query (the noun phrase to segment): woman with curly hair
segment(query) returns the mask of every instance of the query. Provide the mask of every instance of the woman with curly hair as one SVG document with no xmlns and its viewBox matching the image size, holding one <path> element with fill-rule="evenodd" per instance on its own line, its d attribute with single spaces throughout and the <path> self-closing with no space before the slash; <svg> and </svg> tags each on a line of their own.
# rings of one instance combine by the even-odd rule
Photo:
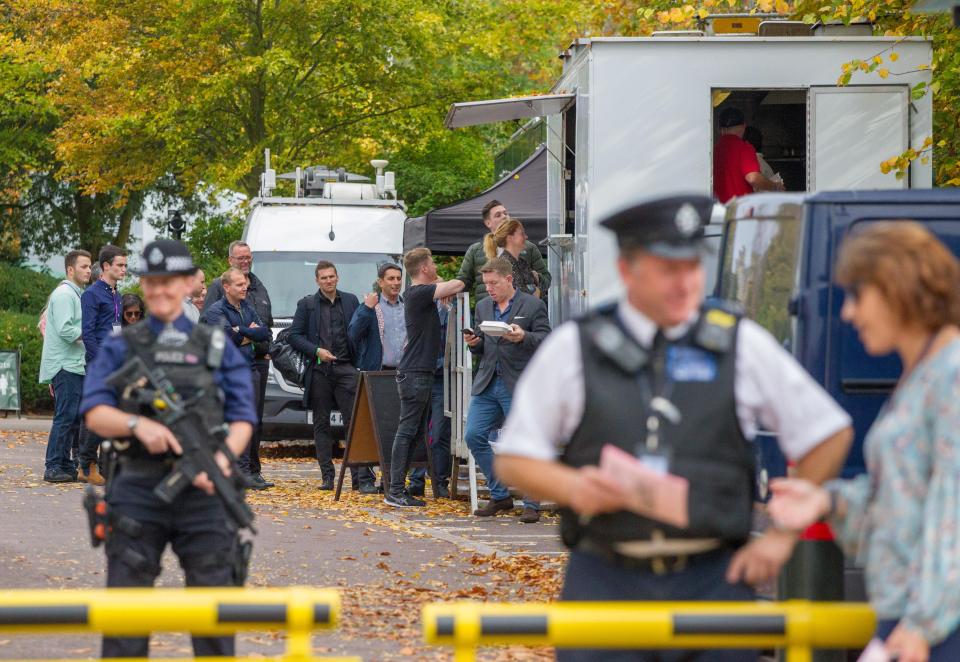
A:
<svg viewBox="0 0 960 662">
<path fill-rule="evenodd" d="M 960 660 L 960 396 L 960 263 L 944 245 L 919 223 L 901 221 L 870 224 L 865 230 L 853 233 L 843 244 L 836 269 L 837 280 L 845 289 L 842 318 L 855 327 L 868 354 L 877 356 L 897 352 L 904 368 L 897 386 L 867 434 L 864 449 L 868 472 L 851 480 L 837 480 L 820 487 L 806 481 L 787 479 L 773 482 L 769 512 L 778 526 L 799 529 L 821 518 L 827 518 L 843 548 L 865 566 L 868 593 L 879 620 L 877 635 L 889 653 L 901 662 L 942 662 Z"/>
</svg>

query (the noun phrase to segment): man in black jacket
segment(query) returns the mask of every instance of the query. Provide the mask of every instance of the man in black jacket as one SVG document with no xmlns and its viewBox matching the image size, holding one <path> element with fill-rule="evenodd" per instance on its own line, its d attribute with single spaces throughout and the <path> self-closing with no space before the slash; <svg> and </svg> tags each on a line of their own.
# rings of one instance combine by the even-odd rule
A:
<svg viewBox="0 0 960 662">
<path fill-rule="evenodd" d="M 354 351 L 348 338 L 347 327 L 359 305 L 356 295 L 338 290 L 338 272 L 333 263 L 321 259 L 315 270 L 318 292 L 300 299 L 289 333 L 289 343 L 306 356 L 316 358 L 307 362 L 304 380 L 304 405 L 312 408 L 316 453 L 322 476 L 321 490 L 333 490 L 335 470 L 332 460 L 332 442 L 329 426 L 330 411 L 335 408 L 341 412 L 345 430 L 349 429 L 351 413 L 358 383 L 358 372 L 354 364 Z M 372 470 L 351 468 L 352 488 L 366 494 L 375 493 Z"/>
<path fill-rule="evenodd" d="M 252 368 L 258 375 L 259 390 L 256 395 L 257 420 L 248 451 L 252 475 L 256 476 L 255 482 L 258 489 L 273 487 L 273 483 L 262 478 L 259 450 L 261 437 L 265 395 L 270 362 L 269 349 L 270 342 L 254 342 Z M 253 258 L 250 246 L 245 242 L 237 240 L 230 243 L 228 249 L 228 262 L 232 268 L 238 269 L 249 278 L 246 301 L 252 306 L 263 323 L 268 328 L 273 328 L 272 306 L 268 291 L 262 281 L 252 273 Z M 218 277 L 211 283 L 203 303 L 203 311 L 208 310 L 212 304 L 224 297 L 222 279 Z"/>
</svg>

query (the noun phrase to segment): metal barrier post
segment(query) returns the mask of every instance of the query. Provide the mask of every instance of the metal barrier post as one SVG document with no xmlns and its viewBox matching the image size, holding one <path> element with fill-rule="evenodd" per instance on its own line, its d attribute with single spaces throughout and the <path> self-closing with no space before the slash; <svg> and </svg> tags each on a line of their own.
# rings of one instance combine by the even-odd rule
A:
<svg viewBox="0 0 960 662">
<path fill-rule="evenodd" d="M 154 632 L 186 632 L 200 636 L 225 636 L 248 630 L 285 630 L 289 633 L 287 648 L 281 660 L 296 662 L 319 659 L 312 656 L 311 635 L 314 630 L 336 627 L 339 619 L 340 605 L 339 595 L 336 590 L 298 587 L 275 589 L 199 588 L 156 589 L 122 588 L 54 591 L 46 590 L 0 590 L 0 633 L 42 634 L 64 632 L 102 633 L 107 636 L 148 636 Z"/>
<path fill-rule="evenodd" d="M 784 648 L 789 662 L 812 662 L 812 648 L 854 648 L 866 645 L 875 630 L 877 617 L 866 603 L 815 603 L 807 601 L 791 601 L 781 603 L 749 602 L 684 602 L 670 603 L 618 602 L 572 602 L 541 604 L 490 604 L 467 602 L 425 605 L 423 611 L 424 638 L 429 643 L 453 645 L 457 662 L 474 659 L 474 651 L 477 646 L 514 644 L 533 645 L 551 645 L 560 648 L 638 649 L 681 649 Z"/>
</svg>

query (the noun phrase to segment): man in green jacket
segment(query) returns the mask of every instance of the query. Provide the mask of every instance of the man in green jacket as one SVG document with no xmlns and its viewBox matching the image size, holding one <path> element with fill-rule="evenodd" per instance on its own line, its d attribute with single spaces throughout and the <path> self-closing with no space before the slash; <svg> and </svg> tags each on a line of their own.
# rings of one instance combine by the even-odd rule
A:
<svg viewBox="0 0 960 662">
<path fill-rule="evenodd" d="M 70 458 L 71 447 L 79 431 L 79 409 L 85 372 L 85 350 L 82 337 L 81 293 L 90 280 L 92 263 L 91 254 L 83 250 L 73 250 L 65 256 L 66 278 L 50 295 L 46 311 L 46 321 L 39 374 L 39 383 L 52 383 L 55 402 L 55 411 L 47 446 L 43 479 L 48 482 L 71 482 L 77 480 L 77 468 Z"/>
<path fill-rule="evenodd" d="M 482 239 L 468 247 L 456 279 L 465 283 L 465 292 L 473 289 L 475 297 L 475 303 L 488 296 L 480 271 L 487 261 Z M 541 292 L 546 292 L 551 282 L 551 276 L 546 263 L 538 247 L 528 240 L 524 249 L 519 256 L 528 262 L 533 270 L 539 274 L 540 278 L 539 284 Z M 494 232 L 509 216 L 506 207 L 500 202 L 494 199 L 488 202 L 482 209 L 482 220 L 489 232 Z"/>
</svg>

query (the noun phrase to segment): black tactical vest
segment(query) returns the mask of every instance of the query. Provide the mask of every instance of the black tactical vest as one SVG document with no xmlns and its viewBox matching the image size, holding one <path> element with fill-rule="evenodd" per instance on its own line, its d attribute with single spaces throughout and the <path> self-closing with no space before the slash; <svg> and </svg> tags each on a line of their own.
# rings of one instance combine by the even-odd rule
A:
<svg viewBox="0 0 960 662">
<path fill-rule="evenodd" d="M 739 317 L 721 308 L 703 308 L 698 323 L 680 340 L 667 342 L 658 372 L 665 372 L 671 385 L 659 389 L 658 384 L 668 380 L 653 375 L 656 359 L 630 337 L 613 306 L 596 312 L 579 321 L 585 392 L 584 414 L 580 424 L 562 454 L 562 463 L 572 466 L 598 465 L 602 447 L 608 442 L 633 455 L 645 449 L 650 398 L 669 389 L 669 399 L 679 411 L 682 419 L 676 425 L 660 418 L 659 447 L 670 449 L 670 472 L 689 480 L 689 527 L 683 530 L 625 511 L 595 516 L 582 522 L 571 510 L 561 510 L 561 531 L 565 543 L 571 547 L 584 537 L 603 547 L 615 542 L 651 539 L 654 531 L 660 531 L 668 538 L 718 538 L 736 545 L 748 538 L 751 524 L 754 480 L 754 455 L 742 432 L 737 416 L 734 392 L 736 345 Z"/>
<path fill-rule="evenodd" d="M 151 370 L 159 369 L 172 384 L 176 392 L 184 403 L 197 399 L 189 408 L 199 412 L 206 427 L 211 430 L 224 423 L 223 410 L 223 392 L 214 380 L 214 374 L 221 364 L 225 338 L 221 330 L 202 324 L 197 324 L 189 335 L 185 334 L 176 342 L 162 342 L 145 321 L 123 328 L 122 335 L 131 354 L 139 356 Z M 135 401 L 123 399 L 121 390 L 120 409 L 154 419 L 155 414 L 150 408 Z M 131 446 L 132 454 L 140 456 L 136 449 L 144 450 L 137 442 Z M 211 435 L 210 440 L 212 446 L 216 445 L 216 440 Z M 152 456 L 159 459 L 165 456 Z"/>
</svg>

